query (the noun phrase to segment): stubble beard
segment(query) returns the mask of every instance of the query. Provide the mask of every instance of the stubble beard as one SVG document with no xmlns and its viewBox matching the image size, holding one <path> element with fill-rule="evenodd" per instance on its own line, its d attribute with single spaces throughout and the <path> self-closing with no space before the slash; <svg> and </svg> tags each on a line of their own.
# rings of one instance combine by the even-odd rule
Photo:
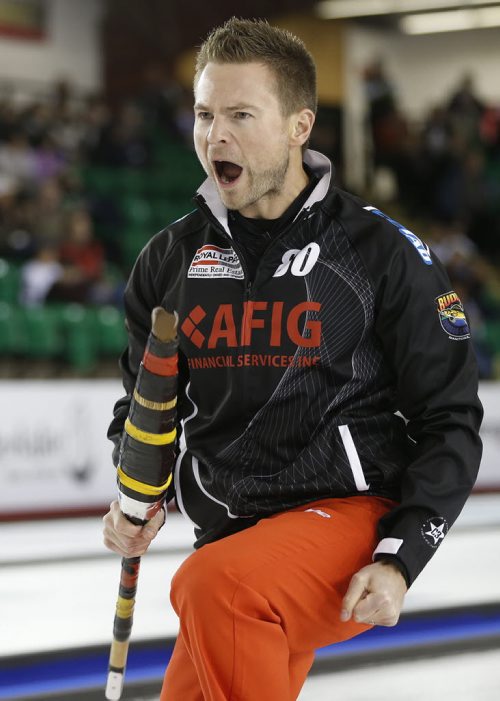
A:
<svg viewBox="0 0 500 701">
<path fill-rule="evenodd" d="M 265 197 L 271 199 L 280 195 L 283 189 L 289 166 L 290 155 L 287 149 L 280 161 L 275 167 L 256 173 L 252 172 L 250 169 L 246 169 L 244 176 L 249 179 L 249 187 L 245 192 L 233 194 L 225 191 L 220 192 L 221 198 L 225 206 L 229 209 L 241 211 L 255 204 Z"/>
</svg>

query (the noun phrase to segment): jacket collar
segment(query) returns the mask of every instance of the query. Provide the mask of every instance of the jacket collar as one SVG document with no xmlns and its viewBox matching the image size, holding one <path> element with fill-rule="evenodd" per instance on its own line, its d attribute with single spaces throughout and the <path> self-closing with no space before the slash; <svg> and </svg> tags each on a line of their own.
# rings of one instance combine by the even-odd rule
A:
<svg viewBox="0 0 500 701">
<path fill-rule="evenodd" d="M 302 211 L 309 209 L 316 203 L 324 199 L 329 189 L 333 174 L 333 167 L 329 159 L 321 153 L 312 150 L 308 150 L 304 153 L 303 160 L 320 179 L 316 186 L 298 214 L 296 219 Z M 198 190 L 196 199 L 201 198 L 214 216 L 229 236 L 231 236 L 228 224 L 228 211 L 219 196 L 216 186 L 211 178 L 207 178 Z"/>
</svg>

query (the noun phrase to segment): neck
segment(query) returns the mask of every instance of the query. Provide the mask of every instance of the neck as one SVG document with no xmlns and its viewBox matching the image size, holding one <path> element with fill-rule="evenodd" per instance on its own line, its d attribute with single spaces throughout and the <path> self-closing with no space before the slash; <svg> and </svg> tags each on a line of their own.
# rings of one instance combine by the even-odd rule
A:
<svg viewBox="0 0 500 701">
<path fill-rule="evenodd" d="M 270 194 L 260 199 L 256 202 L 240 210 L 240 214 L 247 218 L 278 219 L 283 214 L 304 189 L 308 185 L 309 179 L 302 165 L 302 159 L 299 164 L 289 168 L 282 188 L 279 193 Z"/>
</svg>

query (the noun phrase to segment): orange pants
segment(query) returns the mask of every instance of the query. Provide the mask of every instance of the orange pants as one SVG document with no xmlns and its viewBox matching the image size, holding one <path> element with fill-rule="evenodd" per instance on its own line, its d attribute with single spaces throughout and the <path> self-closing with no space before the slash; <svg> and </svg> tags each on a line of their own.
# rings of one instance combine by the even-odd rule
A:
<svg viewBox="0 0 500 701">
<path fill-rule="evenodd" d="M 343 499 L 325 499 L 262 519 L 256 525 L 203 547 L 188 557 L 174 576 L 171 594 L 172 604 L 180 619 L 180 630 L 170 663 L 167 668 L 160 701 L 292 701 L 297 698 L 313 661 L 315 648 L 345 640 L 367 630 L 369 626 L 339 619 L 341 603 L 353 574 L 369 563 L 377 542 L 376 528 L 379 520 L 395 504 L 387 499 L 361 496 Z"/>
</svg>

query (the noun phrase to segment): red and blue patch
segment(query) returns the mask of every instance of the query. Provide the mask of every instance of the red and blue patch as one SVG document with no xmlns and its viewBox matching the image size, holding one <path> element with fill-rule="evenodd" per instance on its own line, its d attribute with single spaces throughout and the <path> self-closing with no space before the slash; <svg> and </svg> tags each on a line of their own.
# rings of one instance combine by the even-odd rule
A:
<svg viewBox="0 0 500 701">
<path fill-rule="evenodd" d="M 458 340 L 464 340 L 470 338 L 470 331 L 461 300 L 454 291 L 450 291 L 439 296 L 435 300 L 437 306 L 437 310 L 441 326 L 451 339 Z"/>
</svg>

